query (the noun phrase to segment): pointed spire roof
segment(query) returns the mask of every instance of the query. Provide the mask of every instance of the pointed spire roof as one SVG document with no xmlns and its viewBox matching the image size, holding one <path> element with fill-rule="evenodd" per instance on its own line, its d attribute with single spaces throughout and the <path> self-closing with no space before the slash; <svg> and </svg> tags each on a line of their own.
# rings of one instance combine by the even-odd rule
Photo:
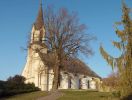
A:
<svg viewBox="0 0 132 100">
<path fill-rule="evenodd" d="M 35 24 L 35 29 L 40 30 L 44 24 L 43 15 L 42 2 L 43 1 L 41 1 L 39 10 L 37 18 Z"/>
</svg>

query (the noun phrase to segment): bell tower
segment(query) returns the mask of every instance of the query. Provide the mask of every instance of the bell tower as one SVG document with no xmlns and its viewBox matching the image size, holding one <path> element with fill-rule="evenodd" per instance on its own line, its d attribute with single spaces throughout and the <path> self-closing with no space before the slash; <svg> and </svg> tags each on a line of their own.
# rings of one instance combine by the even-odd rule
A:
<svg viewBox="0 0 132 100">
<path fill-rule="evenodd" d="M 42 3 L 40 3 L 40 6 L 39 10 L 38 15 L 32 29 L 31 34 L 31 43 L 40 43 L 44 42 L 45 33 L 44 24 L 43 16 Z"/>
<path fill-rule="evenodd" d="M 24 69 L 22 73 L 22 77 L 23 75 L 26 79 L 25 83 L 34 83 L 36 87 L 38 87 L 42 90 L 47 90 L 47 80 L 48 82 L 47 75 L 47 69 L 48 69 L 45 65 L 43 60 L 42 62 L 41 55 L 37 52 L 36 51 L 38 48 L 42 54 L 43 53 L 47 54 L 47 48 L 44 42 L 45 38 L 45 32 L 44 23 L 43 14 L 42 3 L 41 1 L 37 17 L 33 25 L 31 32 L 31 36 L 29 45 L 28 50 L 27 59 Z"/>
</svg>

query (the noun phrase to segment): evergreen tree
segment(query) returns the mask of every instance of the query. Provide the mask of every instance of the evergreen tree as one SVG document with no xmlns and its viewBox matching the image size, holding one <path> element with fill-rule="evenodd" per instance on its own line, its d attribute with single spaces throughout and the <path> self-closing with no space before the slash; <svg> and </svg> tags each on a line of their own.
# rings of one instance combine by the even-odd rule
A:
<svg viewBox="0 0 132 100">
<path fill-rule="evenodd" d="M 122 97 L 126 96 L 132 93 L 132 21 L 129 14 L 130 14 L 130 7 L 129 9 L 123 1 L 122 13 L 123 12 L 122 18 L 121 22 L 116 23 L 117 26 L 121 25 L 123 26 L 123 30 L 119 30 L 116 25 L 115 31 L 116 33 L 116 34 L 120 39 L 120 41 L 118 42 L 113 41 L 113 45 L 118 48 L 121 52 L 121 53 L 120 57 L 116 58 L 115 58 L 110 55 L 104 50 L 102 46 L 100 46 L 100 51 L 103 57 L 108 63 L 108 64 L 112 66 L 112 69 L 116 68 L 118 69 L 118 73 L 120 78 L 118 82 L 119 83 L 119 87 L 116 88 L 120 91 L 121 95 L 121 97 Z"/>
</svg>

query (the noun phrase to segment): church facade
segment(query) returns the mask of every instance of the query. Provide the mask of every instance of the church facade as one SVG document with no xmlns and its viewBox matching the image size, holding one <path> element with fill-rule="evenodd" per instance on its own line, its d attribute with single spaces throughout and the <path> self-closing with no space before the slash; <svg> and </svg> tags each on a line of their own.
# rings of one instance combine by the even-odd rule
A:
<svg viewBox="0 0 132 100">
<path fill-rule="evenodd" d="M 26 79 L 25 83 L 34 83 L 36 87 L 38 87 L 43 91 L 50 91 L 52 88 L 53 81 L 54 75 L 53 69 L 48 67 L 42 59 L 40 54 L 35 51 L 37 49 L 41 50 L 42 53 L 47 54 L 48 52 L 48 50 L 46 46 L 43 42 L 43 41 L 45 38 L 45 33 L 44 22 L 43 15 L 42 4 L 39 9 L 38 15 L 36 20 L 32 28 L 31 33 L 31 37 L 28 49 L 27 60 L 24 68 L 22 74 Z M 79 72 L 79 70 L 78 69 L 78 73 L 71 73 L 74 72 L 74 68 L 73 71 L 61 71 L 60 73 L 61 77 L 60 80 L 60 84 L 59 89 L 94 89 L 98 89 L 99 87 L 100 79 L 97 74 L 96 74 L 91 70 L 88 68 L 86 68 L 85 64 L 82 62 L 81 62 L 85 67 L 84 67 L 85 69 L 83 70 L 87 71 L 87 74 L 83 74 L 83 72 Z M 79 67 L 78 68 L 80 67 L 79 64 L 75 64 Z"/>
</svg>

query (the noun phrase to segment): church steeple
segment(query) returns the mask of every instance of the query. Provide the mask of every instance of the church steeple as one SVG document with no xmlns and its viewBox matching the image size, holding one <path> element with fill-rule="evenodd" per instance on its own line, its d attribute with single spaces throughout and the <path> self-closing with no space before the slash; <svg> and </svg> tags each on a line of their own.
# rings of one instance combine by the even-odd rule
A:
<svg viewBox="0 0 132 100">
<path fill-rule="evenodd" d="M 38 15 L 32 29 L 31 34 L 31 43 L 43 43 L 45 38 L 45 31 L 44 24 L 43 13 L 42 4 L 42 0 L 40 3 L 40 7 L 38 13 Z"/>
<path fill-rule="evenodd" d="M 44 25 L 43 15 L 42 4 L 42 0 L 40 0 L 40 6 L 37 18 L 34 25 L 35 25 L 35 29 L 38 30 L 40 30 Z"/>
</svg>

